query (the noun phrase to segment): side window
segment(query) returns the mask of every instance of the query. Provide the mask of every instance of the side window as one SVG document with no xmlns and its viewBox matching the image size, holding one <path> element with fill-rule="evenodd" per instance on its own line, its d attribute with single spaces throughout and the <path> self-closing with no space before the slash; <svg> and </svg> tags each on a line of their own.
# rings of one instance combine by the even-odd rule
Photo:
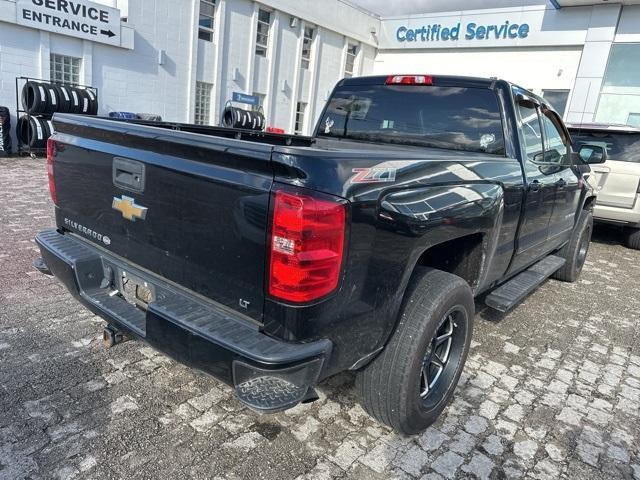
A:
<svg viewBox="0 0 640 480">
<path fill-rule="evenodd" d="M 536 109 L 527 107 L 522 105 L 518 105 L 520 115 L 521 123 L 520 127 L 522 132 L 525 144 L 525 149 L 527 157 L 530 161 L 538 162 L 542 160 L 543 152 L 543 142 L 539 117 Z"/>
<path fill-rule="evenodd" d="M 553 119 L 545 113 L 542 118 L 544 129 L 544 145 L 545 149 L 544 158 L 544 163 L 551 163 L 561 165 L 567 163 L 568 157 L 567 152 L 568 154 L 567 146 L 559 128 L 556 125 Z"/>
</svg>

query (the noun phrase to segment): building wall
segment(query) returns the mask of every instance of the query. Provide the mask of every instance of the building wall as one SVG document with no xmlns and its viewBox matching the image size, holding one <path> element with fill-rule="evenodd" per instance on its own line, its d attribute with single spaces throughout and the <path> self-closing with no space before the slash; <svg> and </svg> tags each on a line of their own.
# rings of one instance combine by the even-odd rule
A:
<svg viewBox="0 0 640 480">
<path fill-rule="evenodd" d="M 80 83 L 98 87 L 101 116 L 113 110 L 160 114 L 167 121 L 194 122 L 195 82 L 199 81 L 213 84 L 211 103 L 210 124 L 217 124 L 225 104 L 235 91 L 250 94 L 258 93 L 265 96 L 264 110 L 269 124 L 293 132 L 297 101 L 308 103 L 303 132 L 310 133 L 329 90 L 343 75 L 346 43 L 348 38 L 362 46 L 358 61 L 357 73 L 370 73 L 376 51 L 371 29 L 379 28 L 379 18 L 338 0 L 302 3 L 294 0 L 264 0 L 261 4 L 248 0 L 217 0 L 213 42 L 198 40 L 199 0 L 180 0 L 180 8 L 176 8 L 176 0 L 97 0 L 103 4 L 121 9 L 123 47 L 118 47 L 16 25 L 16 0 L 0 0 L 0 105 L 7 105 L 13 113 L 11 124 L 15 127 L 15 76 L 26 76 L 49 79 L 49 53 L 57 53 L 83 59 Z M 255 55 L 255 33 L 259 7 L 273 10 L 269 52 L 266 59 Z M 299 68 L 304 25 L 312 25 L 317 29 L 310 68 L 306 70 Z"/>
<path fill-rule="evenodd" d="M 563 8 L 559 10 L 539 4 L 528 6 L 408 16 L 382 19 L 379 50 L 374 67 L 376 73 L 413 72 L 418 64 L 425 73 L 498 77 L 511 81 L 540 94 L 547 90 L 559 90 L 570 91 L 564 118 L 572 122 L 608 119 L 615 103 L 622 100 L 605 100 L 611 105 L 597 114 L 598 104 L 602 104 L 603 80 L 612 45 L 620 41 L 639 41 L 640 27 L 640 7 L 622 7 L 618 4 Z M 527 25 L 527 35 L 496 39 L 492 34 L 488 38 L 466 37 L 467 26 L 505 25 Z M 458 40 L 423 38 L 407 40 L 404 31 L 398 36 L 400 28 L 415 29 L 434 25 L 445 27 L 459 26 L 460 32 Z"/>
<path fill-rule="evenodd" d="M 541 47 L 488 49 L 480 51 L 473 49 L 458 49 L 430 50 L 418 53 L 396 51 L 380 53 L 375 62 L 374 71 L 379 74 L 398 73 L 420 73 L 450 75 L 460 75 L 503 78 L 539 93 L 544 89 L 572 89 L 581 59 L 582 48 L 577 47 Z"/>
<path fill-rule="evenodd" d="M 371 15 L 338 1 L 331 3 L 332 9 L 325 3 L 305 3 L 305 8 L 300 8 L 301 3 L 285 0 L 258 3 L 247 0 L 223 0 L 218 2 L 217 21 L 220 39 L 213 42 L 199 42 L 199 52 L 203 45 L 216 51 L 199 57 L 197 78 L 216 85 L 211 116 L 217 122 L 227 101 L 231 99 L 234 91 L 249 94 L 258 94 L 265 97 L 263 107 L 268 125 L 284 129 L 288 133 L 293 133 L 297 102 L 307 103 L 303 132 L 310 134 L 328 93 L 343 76 L 346 46 L 349 41 L 360 45 L 357 63 L 357 74 L 372 73 L 376 49 L 370 28 L 377 28 L 379 20 Z M 258 8 L 272 10 L 267 57 L 255 56 L 255 39 Z M 301 69 L 302 38 L 305 25 L 316 29 L 309 69 Z M 220 72 L 213 70 L 203 73 L 205 61 L 216 55 L 220 56 Z"/>
</svg>

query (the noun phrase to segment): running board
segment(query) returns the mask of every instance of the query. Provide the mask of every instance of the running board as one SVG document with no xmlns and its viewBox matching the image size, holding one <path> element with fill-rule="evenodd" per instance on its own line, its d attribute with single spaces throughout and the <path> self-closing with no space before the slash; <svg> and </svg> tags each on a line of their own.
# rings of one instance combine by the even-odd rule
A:
<svg viewBox="0 0 640 480">
<path fill-rule="evenodd" d="M 485 304 L 501 312 L 506 312 L 515 306 L 538 287 L 544 281 L 565 264 L 565 259 L 551 255 L 538 262 L 526 270 L 517 275 L 496 289 L 486 297 Z"/>
</svg>

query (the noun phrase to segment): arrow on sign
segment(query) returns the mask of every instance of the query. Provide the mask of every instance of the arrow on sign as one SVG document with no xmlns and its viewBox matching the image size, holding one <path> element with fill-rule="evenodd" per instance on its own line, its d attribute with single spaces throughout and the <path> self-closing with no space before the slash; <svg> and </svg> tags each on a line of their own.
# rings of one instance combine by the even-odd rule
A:
<svg viewBox="0 0 640 480">
<path fill-rule="evenodd" d="M 100 33 L 109 37 L 110 38 L 116 35 L 115 33 L 110 30 L 100 30 Z"/>
</svg>

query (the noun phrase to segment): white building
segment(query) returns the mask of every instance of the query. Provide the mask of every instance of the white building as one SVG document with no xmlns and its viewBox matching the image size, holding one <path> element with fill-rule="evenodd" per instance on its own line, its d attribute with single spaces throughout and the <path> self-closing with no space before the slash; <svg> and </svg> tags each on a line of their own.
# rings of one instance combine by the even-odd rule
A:
<svg viewBox="0 0 640 480">
<path fill-rule="evenodd" d="M 91 85 L 99 90 L 100 114 L 116 111 L 156 113 L 168 121 L 218 124 L 222 110 L 234 92 L 258 97 L 269 125 L 290 132 L 309 134 L 333 86 L 343 76 L 391 73 L 415 73 L 496 76 L 510 80 L 550 98 L 570 121 L 599 121 L 640 124 L 640 6 L 626 0 L 619 4 L 577 0 L 554 0 L 552 5 L 535 0 L 507 8 L 449 12 L 383 18 L 340 0 L 99 0 L 97 5 L 86 0 L 0 0 L 0 105 L 8 106 L 15 115 L 17 75 Z"/>
<path fill-rule="evenodd" d="M 597 121 L 640 125 L 640 6 L 638 1 L 622 1 L 613 5 L 603 1 L 571 0 L 554 0 L 552 4 L 538 4 L 533 0 L 532 5 L 471 11 L 435 13 L 382 19 L 374 72 L 379 73 L 413 71 L 417 68 L 428 73 L 497 77 L 507 79 L 546 97 L 570 122 Z M 422 28 L 437 26 L 435 38 L 422 35 Z M 437 34 L 459 27 L 457 36 Z"/>
</svg>

